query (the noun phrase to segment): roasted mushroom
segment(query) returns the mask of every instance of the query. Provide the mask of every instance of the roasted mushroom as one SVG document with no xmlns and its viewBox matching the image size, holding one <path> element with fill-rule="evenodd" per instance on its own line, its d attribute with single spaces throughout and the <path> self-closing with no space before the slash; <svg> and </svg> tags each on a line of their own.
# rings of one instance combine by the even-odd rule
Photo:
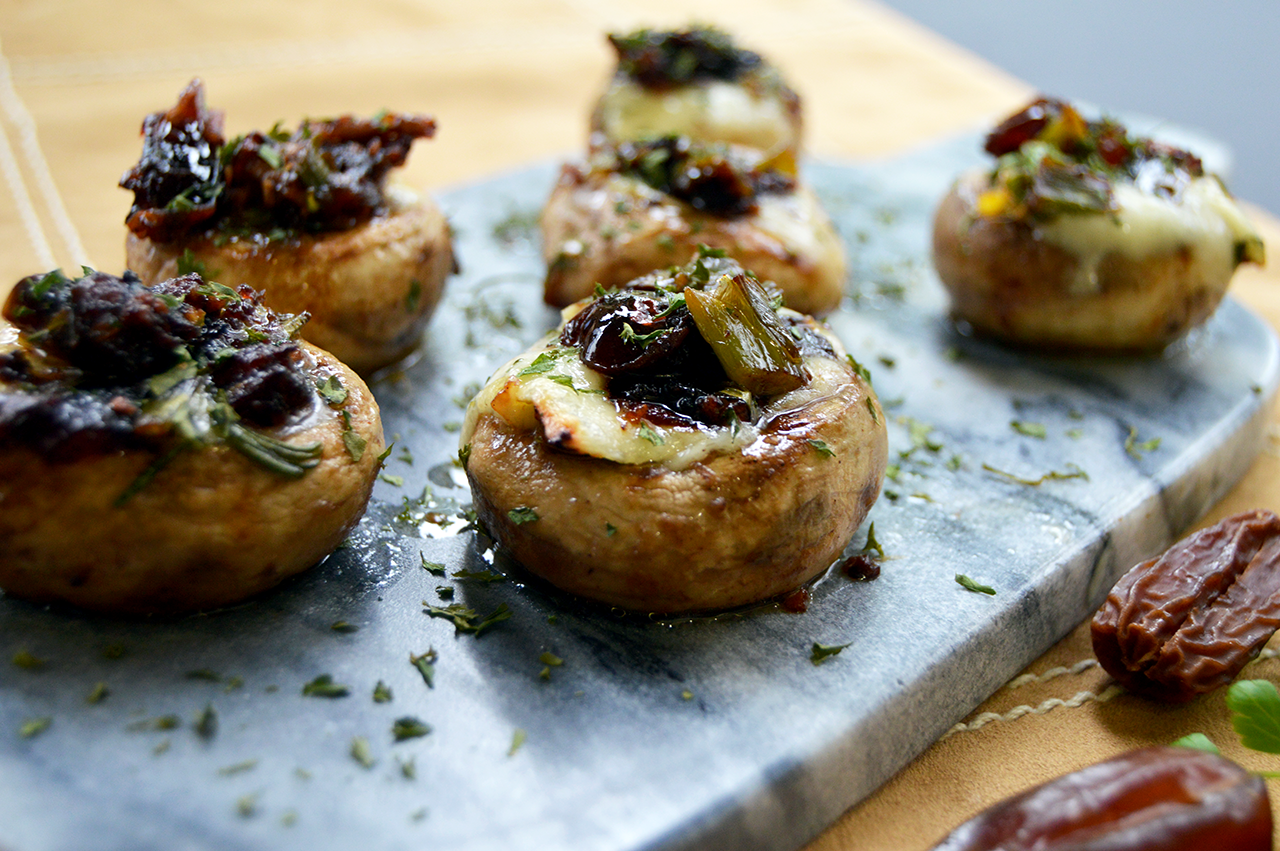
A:
<svg viewBox="0 0 1280 851">
<path fill-rule="evenodd" d="M 306 120 L 292 134 L 276 128 L 226 141 L 222 134 L 222 113 L 204 108 L 202 84 L 194 80 L 172 109 L 149 116 L 143 126 L 144 146 L 141 160 L 121 180 L 136 196 L 128 217 L 127 266 L 152 284 L 193 270 L 231 285 L 250 284 L 277 310 L 312 315 L 303 336 L 364 375 L 402 359 L 415 350 L 455 265 L 446 217 L 430 197 L 390 181 L 388 175 L 405 161 L 413 141 L 434 135 L 435 122 L 426 116 L 385 114 L 366 120 L 347 116 L 325 121 Z"/>
<path fill-rule="evenodd" d="M 667 269 L 569 308 L 562 328 L 498 371 L 469 405 L 462 435 L 462 452 L 478 515 L 493 536 L 533 573 L 574 594 L 631 610 L 670 613 L 718 610 L 759 602 L 793 591 L 826 570 L 840 554 L 880 493 L 887 457 L 885 421 L 876 397 L 838 341 L 813 319 L 778 307 L 767 287 L 730 260 L 704 254 L 683 267 Z"/>
<path fill-rule="evenodd" d="M 6 303 L 4 314 L 19 330 L 18 344 L 0 353 L 0 541 L 0 589 L 16 597 L 120 614 L 173 613 L 223 606 L 248 598 L 319 562 L 338 545 L 363 514 L 375 479 L 383 443 L 378 407 L 362 380 L 329 354 L 294 338 L 304 318 L 269 311 L 247 286 L 232 290 L 192 274 L 147 288 L 131 273 L 118 277 L 91 271 L 75 281 L 55 272 L 19 281 Z"/>
<path fill-rule="evenodd" d="M 612 34 L 607 37 L 618 57 L 615 72 L 592 112 L 591 127 L 595 139 L 606 144 L 643 140 L 672 135 L 686 136 L 700 143 L 726 142 L 748 146 L 774 154 L 799 155 L 802 131 L 801 101 L 773 66 L 755 52 L 739 48 L 727 34 L 709 26 L 669 31 L 642 29 L 626 34 Z"/>
<path fill-rule="evenodd" d="M 1263 241 L 1216 176 L 1205 172 L 1196 156 L 1149 139 L 1133 137 L 1113 119 L 1086 120 L 1071 104 L 1041 98 L 997 127 L 986 140 L 986 151 L 997 158 L 995 167 L 962 175 L 938 207 L 933 228 L 933 258 L 939 276 L 950 294 L 953 314 L 980 333 L 1025 346 L 1084 352 L 1139 352 L 1159 350 L 1208 319 L 1219 304 L 1239 263 L 1264 261 Z"/>
<path fill-rule="evenodd" d="M 721 249 L 745 267 L 780 287 L 789 308 L 818 317 L 836 309 L 843 295 L 847 264 L 843 245 L 812 190 L 801 182 L 792 156 L 764 158 L 750 149 L 721 145 L 699 145 L 682 136 L 663 138 L 596 149 L 585 164 L 566 164 L 542 214 L 543 253 L 547 266 L 545 300 L 560 308 L 591 295 L 596 285 L 614 288 L 654 270 L 688 262 L 702 245 Z"/>
</svg>

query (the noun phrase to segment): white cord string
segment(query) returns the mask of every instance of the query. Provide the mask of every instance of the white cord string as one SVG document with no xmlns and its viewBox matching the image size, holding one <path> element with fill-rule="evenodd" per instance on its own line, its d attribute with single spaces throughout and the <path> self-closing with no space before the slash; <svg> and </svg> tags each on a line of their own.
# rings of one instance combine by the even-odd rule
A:
<svg viewBox="0 0 1280 851">
<path fill-rule="evenodd" d="M 0 45 L 0 110 L 16 129 L 18 146 L 33 177 L 37 191 L 73 262 L 80 267 L 90 264 L 79 236 L 53 180 L 48 164 L 41 150 L 34 120 L 22 102 L 13 85 L 9 63 Z M 38 246 L 36 251 L 43 263 L 47 259 L 46 272 L 57 264 L 52 251 L 42 229 L 39 245 L 43 245 L 43 253 Z"/>
<path fill-rule="evenodd" d="M 1089 702 L 1104 703 L 1123 693 L 1124 689 L 1113 683 L 1099 693 L 1083 691 L 1066 700 L 1058 698 L 1051 698 L 1035 706 L 1023 705 L 1015 707 L 1004 713 L 981 713 L 969 722 L 959 723 L 950 728 L 941 738 L 945 739 L 957 733 L 975 731 L 992 723 L 1013 721 L 1029 715 L 1043 715 L 1059 708 L 1076 708 Z"/>
</svg>

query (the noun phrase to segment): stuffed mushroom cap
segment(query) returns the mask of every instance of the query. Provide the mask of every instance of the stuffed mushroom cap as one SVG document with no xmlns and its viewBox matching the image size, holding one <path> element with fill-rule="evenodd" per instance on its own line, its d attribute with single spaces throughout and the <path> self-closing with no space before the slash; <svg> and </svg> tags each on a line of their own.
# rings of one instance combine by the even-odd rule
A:
<svg viewBox="0 0 1280 851">
<path fill-rule="evenodd" d="M 383 439 L 377 404 L 360 378 L 326 352 L 294 338 L 300 319 L 268 311 L 248 287 L 231 290 L 190 275 L 147 288 L 129 273 L 120 278 L 95 272 L 73 281 L 56 272 L 20 281 L 6 305 L 6 315 L 20 330 L 17 344 L 0 353 L 0 555 L 0 590 L 35 602 L 58 602 L 111 614 L 170 614 L 221 607 L 244 600 L 319 562 L 341 542 L 364 512 L 378 468 Z"/>
<path fill-rule="evenodd" d="M 607 38 L 617 55 L 617 69 L 593 110 L 591 124 L 594 142 L 608 144 L 675 135 L 687 136 L 700 143 L 727 142 L 775 153 L 799 154 L 803 127 L 800 99 L 771 64 L 757 53 L 737 47 L 728 35 L 711 27 L 696 27 L 667 31 L 643 29 L 626 34 L 612 34 Z"/>
<path fill-rule="evenodd" d="M 781 290 L 786 306 L 806 315 L 823 316 L 838 307 L 844 292 L 848 263 L 843 243 L 812 189 L 801 180 L 791 156 L 763 157 L 757 152 L 734 146 L 696 144 L 686 137 L 671 137 L 595 150 L 584 164 L 566 163 L 541 215 L 544 258 L 547 264 L 543 298 L 552 306 L 563 307 L 590 296 L 597 285 L 615 288 L 652 271 L 689 262 L 703 246 L 720 250 Z"/>
<path fill-rule="evenodd" d="M 1243 262 L 1264 262 L 1262 239 L 1216 176 L 1206 173 L 1196 156 L 1151 140 L 1135 138 L 1113 120 L 1087 121 L 1069 104 L 1042 98 L 1006 121 L 988 137 L 987 150 L 998 158 L 995 167 L 965 173 L 939 204 L 933 227 L 933 259 L 940 278 L 950 295 L 953 315 L 982 333 L 1016 344 L 1053 350 L 1124 353 L 1158 351 L 1208 319 L 1220 304 L 1236 267 Z"/>
<path fill-rule="evenodd" d="M 365 375 L 403 359 L 416 349 L 455 264 L 447 218 L 429 196 L 396 183 L 390 176 L 405 162 L 413 141 L 434 135 L 434 119 L 418 115 L 384 114 L 368 120 L 352 117 L 305 121 L 294 131 L 255 132 L 227 141 L 222 134 L 222 113 L 205 108 L 200 81 L 193 81 L 172 109 L 150 116 L 143 125 L 144 146 L 141 160 L 122 178 L 121 185 L 135 192 L 135 201 L 127 219 L 126 263 L 147 282 L 155 283 L 192 270 L 232 285 L 245 283 L 262 292 L 273 309 L 312 316 L 303 336 Z"/>
<path fill-rule="evenodd" d="M 654 273 L 623 289 L 571 307 L 560 329 L 497 372 L 469 405 L 462 435 L 462 452 L 478 515 L 489 531 L 528 571 L 575 595 L 634 611 L 661 613 L 707 612 L 752 604 L 789 593 L 822 573 L 839 557 L 880 492 L 888 453 L 883 414 L 872 390 L 834 337 L 813 319 L 772 306 L 765 287 L 728 259 L 701 257 L 684 266 Z"/>
</svg>

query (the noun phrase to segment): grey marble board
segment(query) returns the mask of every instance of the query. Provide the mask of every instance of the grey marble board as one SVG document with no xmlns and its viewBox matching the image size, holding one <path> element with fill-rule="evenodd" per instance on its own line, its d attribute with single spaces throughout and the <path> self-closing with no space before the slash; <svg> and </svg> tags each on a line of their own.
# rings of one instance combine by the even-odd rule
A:
<svg viewBox="0 0 1280 851">
<path fill-rule="evenodd" d="M 175 621 L 122 621 L 0 600 L 0 848 L 16 851 L 191 849 L 791 849 L 869 793 L 1089 614 L 1121 571 L 1167 544 L 1238 479 L 1260 447 L 1277 385 L 1277 342 L 1264 323 L 1230 299 L 1203 331 L 1158 359 L 1069 359 L 1026 356 L 956 333 L 924 250 L 931 208 L 956 172 L 979 159 L 976 136 L 951 140 L 885 163 L 811 165 L 808 171 L 847 241 L 854 262 L 845 307 L 830 321 L 849 349 L 867 365 L 890 417 L 891 476 L 870 518 L 887 555 L 880 578 L 858 583 L 834 573 L 815 584 L 807 613 L 791 615 L 772 605 L 705 619 L 658 620 L 581 604 L 529 580 L 456 518 L 469 497 L 452 462 L 463 402 L 481 379 L 553 324 L 557 315 L 543 306 L 532 220 L 556 173 L 550 163 L 444 194 L 462 264 L 416 363 L 374 385 L 394 449 L 368 515 L 346 546 L 311 572 L 241 607 Z M 424 611 L 450 602 L 511 616 L 476 636 Z M 326 673 L 350 691 L 343 697 L 303 696 L 303 686 Z M 432 732 L 396 743 L 392 726 L 402 717 L 422 721 Z M 996 589 L 994 597 L 966 591 L 953 578 L 960 572 Z M 849 646 L 817 666 L 809 656 L 814 643 Z M 410 657 L 434 653 L 431 685 Z M 1043 438 L 1014 429 L 1013 420 L 1043 428 Z M 33 736 L 19 733 L 36 718 L 49 724 Z M 380 682 L 392 699 L 374 701 Z"/>
</svg>

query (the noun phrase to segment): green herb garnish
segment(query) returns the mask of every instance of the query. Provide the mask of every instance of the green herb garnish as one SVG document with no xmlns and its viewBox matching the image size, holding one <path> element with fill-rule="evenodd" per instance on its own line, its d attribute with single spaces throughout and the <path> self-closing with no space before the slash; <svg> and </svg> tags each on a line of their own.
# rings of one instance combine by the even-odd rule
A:
<svg viewBox="0 0 1280 851">
<path fill-rule="evenodd" d="M 1148 453 L 1158 449 L 1162 441 L 1161 437 L 1152 438 L 1141 442 L 1137 438 L 1138 433 L 1136 427 L 1131 427 L 1124 443 L 1125 453 L 1140 461 L 1144 453 Z"/>
<path fill-rule="evenodd" d="M 32 738 L 46 731 L 52 724 L 52 717 L 48 716 L 43 716 L 27 719 L 22 722 L 18 729 L 18 734 L 23 738 Z"/>
<path fill-rule="evenodd" d="M 429 725 L 412 716 L 405 716 L 395 720 L 392 729 L 394 741 L 399 742 L 428 735 L 432 730 Z"/>
<path fill-rule="evenodd" d="M 329 698 L 338 698 L 347 696 L 351 690 L 345 685 L 335 683 L 331 675 L 323 674 L 318 676 L 303 687 L 302 692 L 303 696 L 311 696 Z"/>
<path fill-rule="evenodd" d="M 362 736 L 357 736 L 352 739 L 349 750 L 350 757 L 366 769 L 372 769 L 376 764 L 376 759 L 372 756 L 372 752 L 368 740 Z"/>
<path fill-rule="evenodd" d="M 844 649 L 848 647 L 851 643 L 836 645 L 825 645 L 814 641 L 811 649 L 810 660 L 815 666 L 823 663 L 830 658 L 838 654 Z"/>
<path fill-rule="evenodd" d="M 814 438 L 807 441 L 810 446 L 815 449 L 820 456 L 825 457 L 834 457 L 836 453 L 828 445 L 824 440 Z"/>
<path fill-rule="evenodd" d="M 412 666 L 418 671 L 426 685 L 430 688 L 434 688 L 435 663 L 439 657 L 434 648 L 430 648 L 422 654 L 410 654 L 409 659 Z"/>
<path fill-rule="evenodd" d="M 955 574 L 955 581 L 967 591 L 993 596 L 997 594 L 996 590 L 990 586 L 982 584 L 964 574 Z"/>
<path fill-rule="evenodd" d="M 540 518 L 535 509 L 531 507 L 523 506 L 511 509 L 507 512 L 507 516 L 510 521 L 517 525 L 522 525 L 538 521 Z"/>
<path fill-rule="evenodd" d="M 642 422 L 637 430 L 637 435 L 655 446 L 662 446 L 665 442 L 665 438 L 647 422 Z"/>
<path fill-rule="evenodd" d="M 507 753 L 508 757 L 513 757 L 527 741 L 527 732 L 521 728 L 516 728 L 513 732 L 512 740 Z"/>
<path fill-rule="evenodd" d="M 380 679 L 374 687 L 372 699 L 376 703 L 382 703 L 391 702 L 393 698 L 392 690 Z"/>
<path fill-rule="evenodd" d="M 1024 421 L 1015 419 L 1010 422 L 1010 427 L 1015 431 L 1023 435 L 1040 439 L 1045 439 L 1047 436 L 1047 429 L 1043 424 L 1039 423 Z"/>
<path fill-rule="evenodd" d="M 424 612 L 431 617 L 450 620 L 458 633 L 468 633 L 478 636 L 496 624 L 511 618 L 511 611 L 505 603 L 501 604 L 487 616 L 480 617 L 476 611 L 460 603 L 454 603 L 444 607 L 434 606 L 424 603 Z"/>
</svg>

